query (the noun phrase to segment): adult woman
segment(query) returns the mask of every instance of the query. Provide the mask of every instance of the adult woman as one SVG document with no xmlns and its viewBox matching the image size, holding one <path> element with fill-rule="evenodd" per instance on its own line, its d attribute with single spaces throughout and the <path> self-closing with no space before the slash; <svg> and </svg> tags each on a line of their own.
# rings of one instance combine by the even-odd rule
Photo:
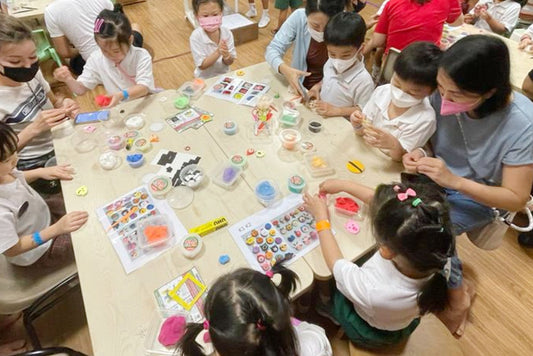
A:
<svg viewBox="0 0 533 356">
<path fill-rule="evenodd" d="M 472 35 L 460 40 L 444 53 L 439 68 L 438 77 L 439 93 L 434 93 L 430 100 L 436 112 L 437 128 L 430 141 L 435 157 L 425 157 L 424 149 L 417 149 L 403 156 L 403 163 L 407 170 L 424 174 L 444 188 L 451 208 L 450 214 L 456 235 L 489 224 L 494 218 L 492 207 L 504 210 L 515 211 L 522 209 L 528 200 L 533 180 L 533 104 L 524 95 L 512 91 L 510 80 L 510 62 L 508 49 L 503 41 L 494 36 Z M 452 292 L 463 297 L 462 308 L 456 308 L 454 315 L 446 324 L 453 332 L 465 319 L 469 303 L 466 298 L 460 276 Z"/>
<path fill-rule="evenodd" d="M 296 91 L 300 92 L 299 82 L 304 76 L 303 85 L 308 89 L 323 79 L 322 67 L 328 58 L 326 45 L 323 41 L 323 31 L 330 17 L 344 10 L 346 2 L 345 0 L 308 0 L 305 8 L 294 11 L 281 27 L 271 42 L 267 47 L 265 55 L 266 61 L 278 72 L 285 76 L 289 83 Z M 295 45 L 290 66 L 283 62 L 283 57 L 293 42 Z"/>
</svg>

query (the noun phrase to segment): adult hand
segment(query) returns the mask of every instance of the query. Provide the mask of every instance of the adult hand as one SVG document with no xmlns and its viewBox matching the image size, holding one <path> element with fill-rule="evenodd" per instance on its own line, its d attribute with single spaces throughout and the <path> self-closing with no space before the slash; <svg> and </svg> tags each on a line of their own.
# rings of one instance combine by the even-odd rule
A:
<svg viewBox="0 0 533 356">
<path fill-rule="evenodd" d="M 438 158 L 428 157 L 424 157 L 418 160 L 417 172 L 426 175 L 442 187 L 446 188 L 457 189 L 457 185 L 459 184 L 460 177 L 456 176 L 449 170 L 444 161 Z"/>
<path fill-rule="evenodd" d="M 69 213 L 65 215 L 54 224 L 57 227 L 58 235 L 68 233 L 79 230 L 87 221 L 88 219 L 88 213 L 85 211 L 75 211 Z"/>
<path fill-rule="evenodd" d="M 328 179 L 319 184 L 319 193 L 320 195 L 331 194 L 335 194 L 340 192 L 343 191 L 343 183 L 341 180 L 337 179 Z"/>
<path fill-rule="evenodd" d="M 338 108 L 326 102 L 321 100 L 317 100 L 315 104 L 315 109 L 318 114 L 321 115 L 325 117 L 338 116 Z"/>
<path fill-rule="evenodd" d="M 308 95 L 309 99 L 313 99 L 320 100 L 320 92 L 322 84 L 321 83 L 317 83 L 308 91 Z"/>
<path fill-rule="evenodd" d="M 329 220 L 329 213 L 327 205 L 326 198 L 318 195 L 311 196 L 310 194 L 306 193 L 303 197 L 304 203 L 304 208 L 314 217 L 316 221 L 325 220 Z"/>
<path fill-rule="evenodd" d="M 73 79 L 73 77 L 68 67 L 63 65 L 63 66 L 60 67 L 54 70 L 53 75 L 55 79 L 59 81 L 64 82 L 68 81 L 69 79 Z"/>
<path fill-rule="evenodd" d="M 288 81 L 292 88 L 303 97 L 304 97 L 304 93 L 302 93 L 299 83 L 300 77 L 306 77 L 312 74 L 310 72 L 306 72 L 293 68 L 285 64 L 281 64 L 280 69 L 279 69 L 281 74 L 283 74 Z"/>
<path fill-rule="evenodd" d="M 74 172 L 73 168 L 70 165 L 66 164 L 65 165 L 61 165 L 49 167 L 40 168 L 39 176 L 43 179 L 48 180 L 60 179 L 61 180 L 71 180 L 73 179 L 72 175 Z"/>
<path fill-rule="evenodd" d="M 408 173 L 417 173 L 417 168 L 419 164 L 420 158 L 421 160 L 424 156 L 425 158 L 424 154 L 420 149 L 416 149 L 412 151 L 403 155 L 402 160 L 404 167 Z"/>
<path fill-rule="evenodd" d="M 524 49 L 529 45 L 533 44 L 533 40 L 529 37 L 524 37 L 520 42 L 518 48 L 520 49 Z"/>
<path fill-rule="evenodd" d="M 382 149 L 393 149 L 397 142 L 397 139 L 393 135 L 386 131 L 375 127 L 367 127 L 364 131 L 364 137 L 365 142 L 371 146 Z"/>
<path fill-rule="evenodd" d="M 364 134 L 364 125 L 363 125 L 366 119 L 366 116 L 359 108 L 353 112 L 350 116 L 350 121 L 354 129 L 358 135 L 363 136 Z"/>
</svg>

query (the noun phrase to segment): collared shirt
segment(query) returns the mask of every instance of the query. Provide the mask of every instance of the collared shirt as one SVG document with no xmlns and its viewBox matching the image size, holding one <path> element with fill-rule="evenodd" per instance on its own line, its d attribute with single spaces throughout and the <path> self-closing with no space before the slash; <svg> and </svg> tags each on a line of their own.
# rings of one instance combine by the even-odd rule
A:
<svg viewBox="0 0 533 356">
<path fill-rule="evenodd" d="M 218 58 L 214 64 L 203 70 L 199 69 L 199 67 L 208 56 L 215 52 L 219 45 L 211 40 L 205 31 L 200 26 L 193 31 L 190 37 L 190 46 L 195 66 L 194 76 L 207 79 L 213 77 L 229 72 L 229 66 L 224 63 L 222 55 Z M 220 39 L 225 40 L 230 54 L 235 58 L 238 56 L 234 45 L 234 38 L 232 32 L 227 28 L 221 25 L 220 30 Z"/>
<path fill-rule="evenodd" d="M 491 0 L 481 0 L 476 6 L 488 4 L 487 12 L 496 20 L 502 23 L 505 27 L 507 31 L 511 32 L 514 28 L 518 20 L 521 8 L 520 4 L 511 0 L 506 0 L 502 2 L 497 3 Z M 475 26 L 488 31 L 493 32 L 488 23 L 480 18 L 476 21 Z M 470 12 L 470 14 L 474 14 L 475 6 Z"/>
<path fill-rule="evenodd" d="M 353 107 L 357 105 L 364 107 L 368 101 L 374 89 L 374 84 L 371 75 L 367 72 L 363 62 L 358 60 L 353 66 L 344 72 L 339 74 L 333 66 L 331 60 L 328 60 L 324 66 L 324 76 L 320 96 L 321 100 L 338 107 Z"/>
</svg>

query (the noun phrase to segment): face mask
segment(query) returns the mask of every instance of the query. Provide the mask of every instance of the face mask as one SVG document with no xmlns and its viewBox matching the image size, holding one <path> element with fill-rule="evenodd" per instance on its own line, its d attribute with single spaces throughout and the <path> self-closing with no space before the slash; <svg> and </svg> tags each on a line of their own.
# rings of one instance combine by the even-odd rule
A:
<svg viewBox="0 0 533 356">
<path fill-rule="evenodd" d="M 441 107 L 440 114 L 444 116 L 450 115 L 457 114 L 470 111 L 477 107 L 482 98 L 480 98 L 474 102 L 459 103 L 447 100 L 441 96 Z"/>
<path fill-rule="evenodd" d="M 324 41 L 324 32 L 320 32 L 313 29 L 308 26 L 308 30 L 309 30 L 311 36 L 315 41 L 320 43 Z"/>
<path fill-rule="evenodd" d="M 198 19 L 200 26 L 207 32 L 213 32 L 217 30 L 220 26 L 222 23 L 222 15 L 217 15 L 219 16 L 199 17 Z"/>
<path fill-rule="evenodd" d="M 421 99 L 416 98 L 411 95 L 407 93 L 406 93 L 399 88 L 391 84 L 391 91 L 392 103 L 396 106 L 402 108 L 406 108 L 411 107 L 420 103 L 423 101 L 423 98 Z"/>
<path fill-rule="evenodd" d="M 330 58 L 330 60 L 337 73 L 342 73 L 349 69 L 350 68 L 358 61 L 358 58 L 360 51 L 359 49 L 352 58 L 346 59 L 336 59 Z"/>
<path fill-rule="evenodd" d="M 9 67 L 3 66 L 3 71 L 2 75 L 12 80 L 20 83 L 27 82 L 31 81 L 35 76 L 39 69 L 39 61 L 35 61 L 29 68 L 23 67 Z"/>
</svg>

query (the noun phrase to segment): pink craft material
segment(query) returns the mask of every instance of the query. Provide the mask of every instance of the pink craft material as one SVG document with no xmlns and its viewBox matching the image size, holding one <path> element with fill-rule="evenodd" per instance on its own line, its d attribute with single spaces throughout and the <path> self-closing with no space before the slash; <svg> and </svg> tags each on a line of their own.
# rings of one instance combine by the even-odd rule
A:
<svg viewBox="0 0 533 356">
<path fill-rule="evenodd" d="M 352 234 L 356 234 L 359 233 L 360 229 L 360 228 L 357 222 L 353 220 L 348 220 L 345 224 L 344 226 L 346 230 L 347 231 Z"/>
<path fill-rule="evenodd" d="M 164 321 L 162 325 L 159 333 L 158 340 L 162 345 L 167 346 L 175 345 L 183 336 L 186 330 L 186 318 L 182 316 L 171 316 Z"/>
<path fill-rule="evenodd" d="M 104 95 L 97 95 L 95 98 L 95 102 L 99 107 L 103 107 L 108 106 L 111 102 L 111 97 Z"/>
</svg>

